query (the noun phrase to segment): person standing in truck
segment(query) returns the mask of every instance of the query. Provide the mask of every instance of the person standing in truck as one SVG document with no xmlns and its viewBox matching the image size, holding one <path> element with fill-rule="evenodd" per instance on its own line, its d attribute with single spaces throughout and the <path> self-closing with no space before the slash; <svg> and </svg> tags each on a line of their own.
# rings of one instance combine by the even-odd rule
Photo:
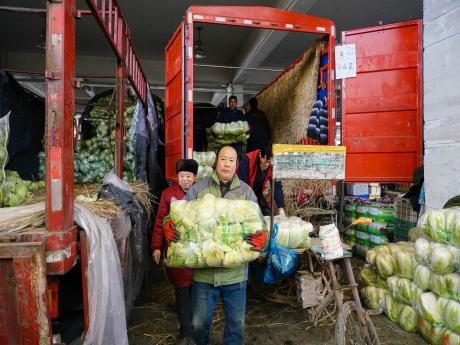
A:
<svg viewBox="0 0 460 345">
<path fill-rule="evenodd" d="M 217 122 L 222 123 L 228 123 L 240 121 L 245 121 L 244 115 L 242 111 L 237 108 L 237 96 L 233 95 L 229 97 L 228 106 L 228 108 L 224 109 L 219 115 L 217 119 Z"/>
<path fill-rule="evenodd" d="M 256 150 L 248 153 L 244 156 L 238 169 L 238 175 L 240 179 L 248 184 L 253 190 L 258 200 L 258 202 L 264 216 L 267 216 L 271 214 L 271 209 L 273 208 L 274 214 L 285 215 L 284 210 L 284 195 L 281 183 L 280 181 L 275 181 L 274 186 L 274 197 L 275 205 L 272 206 L 270 188 L 273 171 L 273 168 L 271 164 L 272 154 L 272 149 L 271 145 L 265 145 L 260 150 Z"/>
<path fill-rule="evenodd" d="M 244 264 L 235 268 L 203 268 L 193 269 L 192 300 L 192 313 L 193 339 L 197 345 L 209 345 L 209 333 L 213 315 L 219 296 L 223 304 L 225 324 L 223 345 L 242 345 L 244 340 L 245 313 L 246 307 L 246 289 L 248 274 L 248 265 Z M 198 182 L 188 190 L 185 199 L 190 201 L 200 198 L 209 193 L 220 198 L 257 201 L 255 194 L 250 187 L 239 179 L 236 173 L 238 162 L 238 155 L 236 149 L 232 146 L 227 145 L 221 147 L 218 151 L 213 175 Z M 255 234 L 246 236 L 246 241 L 251 245 L 253 250 L 260 251 L 267 242 L 266 229 L 260 229 Z M 169 232 L 165 232 L 166 238 L 173 241 L 178 239 L 178 235 L 173 224 L 167 225 Z"/>
<path fill-rule="evenodd" d="M 217 122 L 222 123 L 230 123 L 240 121 L 245 121 L 245 118 L 243 112 L 237 108 L 237 96 L 233 95 L 229 97 L 229 107 L 220 113 L 217 119 Z M 237 151 L 240 158 L 243 153 L 243 142 L 239 143 L 235 143 L 234 145 Z"/>
<path fill-rule="evenodd" d="M 268 121 L 264 112 L 258 109 L 258 103 L 256 97 L 250 99 L 246 107 L 247 112 L 245 113 L 246 121 L 248 122 L 250 130 L 250 136 L 247 142 L 247 152 L 251 152 L 257 150 L 259 150 L 263 147 L 269 144 L 271 140 L 271 132 L 270 127 Z"/>
<path fill-rule="evenodd" d="M 163 228 L 163 223 L 170 210 L 171 199 L 174 198 L 180 200 L 184 198 L 186 192 L 191 188 L 194 183 L 198 169 L 198 165 L 196 161 L 192 159 L 181 159 L 176 162 L 176 171 L 178 179 L 178 183 L 174 183 L 163 191 L 154 224 L 151 245 L 153 259 L 158 264 L 160 263 L 161 251 L 167 248 L 167 243 L 165 240 L 165 233 L 168 230 Z M 178 345 L 185 345 L 189 343 L 189 340 L 192 335 L 191 312 L 191 298 L 192 270 L 188 268 L 178 269 L 180 268 L 166 268 L 166 274 L 169 282 L 174 285 L 175 291 L 176 308 L 180 327 L 177 342 Z"/>
</svg>

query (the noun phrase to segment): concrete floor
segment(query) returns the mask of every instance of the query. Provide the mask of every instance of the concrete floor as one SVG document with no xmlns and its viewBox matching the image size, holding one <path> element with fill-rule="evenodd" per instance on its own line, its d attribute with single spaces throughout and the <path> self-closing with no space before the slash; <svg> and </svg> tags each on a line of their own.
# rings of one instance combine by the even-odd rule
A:
<svg viewBox="0 0 460 345">
<path fill-rule="evenodd" d="M 313 345 L 328 344 L 333 345 L 334 327 L 331 323 L 319 327 L 313 327 L 308 321 L 307 311 L 267 301 L 248 288 L 245 342 L 248 345 Z M 176 316 L 170 305 L 174 304 L 173 291 L 165 280 L 162 268 L 157 266 L 151 268 L 148 280 L 132 312 L 128 328 L 129 341 L 131 345 L 165 345 L 174 344 L 177 329 Z M 422 345 L 427 343 L 418 335 L 407 333 L 403 331 L 384 316 L 373 316 L 372 319 L 377 330 L 382 345 Z M 222 344 L 223 334 L 223 312 L 219 306 L 214 316 L 211 338 L 211 345 Z"/>
</svg>

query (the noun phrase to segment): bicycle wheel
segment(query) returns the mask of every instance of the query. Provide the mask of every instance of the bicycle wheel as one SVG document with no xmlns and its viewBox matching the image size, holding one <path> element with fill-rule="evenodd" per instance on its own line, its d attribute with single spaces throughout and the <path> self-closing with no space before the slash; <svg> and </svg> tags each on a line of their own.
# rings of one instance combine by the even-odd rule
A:
<svg viewBox="0 0 460 345">
<path fill-rule="evenodd" d="M 372 322 L 368 315 L 366 313 L 366 325 L 369 337 L 366 341 L 366 335 L 363 327 L 360 322 L 354 301 L 349 301 L 344 303 L 340 311 L 336 326 L 335 335 L 337 345 L 381 345 Z"/>
</svg>

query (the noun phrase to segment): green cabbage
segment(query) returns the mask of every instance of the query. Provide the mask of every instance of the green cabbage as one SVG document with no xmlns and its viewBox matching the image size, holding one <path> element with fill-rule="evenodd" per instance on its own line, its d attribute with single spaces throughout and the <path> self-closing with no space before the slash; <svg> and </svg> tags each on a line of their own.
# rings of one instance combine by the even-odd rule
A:
<svg viewBox="0 0 460 345">
<path fill-rule="evenodd" d="M 278 224 L 278 231 L 276 239 L 276 243 L 280 246 L 293 249 L 300 248 L 308 248 L 310 245 L 310 238 L 309 234 L 313 231 L 313 225 L 297 217 L 276 216 L 274 219 L 275 224 Z"/>
<path fill-rule="evenodd" d="M 412 279 L 414 272 L 416 264 L 414 253 L 401 250 L 395 252 L 393 256 L 395 264 L 395 274 L 403 278 Z"/>
<path fill-rule="evenodd" d="M 223 262 L 223 266 L 228 267 L 235 267 L 239 266 L 243 263 L 241 254 L 239 252 L 235 251 L 231 251 L 226 253 L 225 254 Z"/>
<path fill-rule="evenodd" d="M 417 323 L 418 329 L 423 338 L 429 343 L 433 345 L 448 345 L 442 342 L 442 337 L 447 329 L 443 326 L 434 326 L 425 320 L 419 315 L 417 317 Z"/>
<path fill-rule="evenodd" d="M 185 263 L 186 256 L 183 253 L 183 249 L 184 245 L 180 243 L 174 243 L 174 242 L 170 244 L 170 245 L 167 252 L 167 261 L 168 265 L 176 267 L 182 267 Z"/>
<path fill-rule="evenodd" d="M 366 261 L 371 264 L 373 265 L 375 264 L 376 256 L 379 254 L 383 254 L 383 253 L 387 254 L 391 254 L 389 247 L 386 245 L 381 245 L 367 251 L 366 254 Z"/>
<path fill-rule="evenodd" d="M 401 308 L 399 319 L 399 324 L 401 328 L 407 332 L 416 332 L 417 330 L 417 316 L 416 312 L 412 307 L 405 305 Z"/>
<path fill-rule="evenodd" d="M 460 247 L 460 212 L 457 208 L 456 210 L 456 218 L 454 222 L 450 225 L 450 230 L 452 233 L 452 241 L 451 239 L 452 244 L 456 246 L 456 247 Z"/>
<path fill-rule="evenodd" d="M 393 275 L 394 273 L 394 264 L 392 255 L 382 253 L 384 254 L 378 254 L 376 258 L 376 265 L 379 273 L 383 278 L 387 278 Z"/>
<path fill-rule="evenodd" d="M 436 242 L 449 243 L 451 237 L 447 230 L 445 226 L 445 217 L 443 211 L 431 210 L 424 213 L 420 220 L 421 227 L 423 228 L 425 234 Z"/>
<path fill-rule="evenodd" d="M 391 276 L 387 280 L 388 291 L 395 300 L 401 303 L 409 305 L 415 305 L 419 298 L 422 292 L 415 284 L 415 283 L 408 279 L 404 278 L 400 278 L 396 276 Z"/>
<path fill-rule="evenodd" d="M 432 272 L 431 275 L 431 279 L 429 285 L 429 290 L 430 290 L 440 296 L 446 297 L 448 295 L 447 292 L 447 288 L 446 284 L 445 277 L 436 273 Z"/>
<path fill-rule="evenodd" d="M 211 128 L 208 134 L 208 143 L 227 144 L 243 142 L 247 140 L 249 136 L 249 124 L 245 121 L 236 121 L 238 122 L 224 123 L 215 123 Z"/>
<path fill-rule="evenodd" d="M 396 276 L 392 276 L 387 279 L 387 285 L 389 293 L 391 294 L 393 298 L 397 298 L 394 296 L 397 296 L 399 287 L 399 282 L 400 278 Z"/>
<path fill-rule="evenodd" d="M 373 286 L 367 286 L 361 290 L 361 292 L 364 298 L 364 301 L 368 309 L 373 310 L 379 310 L 382 306 L 383 308 L 385 302 L 386 291 L 385 289 L 377 288 Z"/>
<path fill-rule="evenodd" d="M 453 300 L 460 302 L 460 275 L 456 273 L 451 273 L 445 276 L 445 284 L 447 292 L 447 297 Z"/>
<path fill-rule="evenodd" d="M 397 286 L 398 286 L 398 290 L 396 291 L 396 295 L 392 295 L 395 299 L 402 303 L 411 305 L 412 303 L 412 290 L 411 281 L 405 278 L 399 278 Z"/>
<path fill-rule="evenodd" d="M 417 327 L 419 332 L 422 336 L 427 342 L 431 342 L 430 338 L 431 328 L 432 328 L 431 324 L 426 321 L 421 315 L 417 315 Z"/>
<path fill-rule="evenodd" d="M 422 317 L 426 320 L 432 325 L 437 326 L 444 326 L 443 317 L 440 308 L 438 304 L 438 300 L 435 294 L 431 292 L 426 292 L 421 295 L 419 299 L 418 306 L 418 310 Z"/>
<path fill-rule="evenodd" d="M 224 258 L 224 253 L 222 247 L 217 243 L 210 239 L 205 241 L 204 241 L 201 246 L 201 252 L 205 262 L 207 266 L 214 267 L 218 267 L 222 265 Z"/>
<path fill-rule="evenodd" d="M 447 274 L 453 272 L 454 266 L 453 256 L 451 252 L 445 245 L 438 245 L 433 248 L 433 245 L 431 252 L 429 260 L 430 262 L 429 267 L 435 272 L 441 274 Z"/>
<path fill-rule="evenodd" d="M 387 288 L 387 284 L 386 279 L 382 278 L 381 276 L 377 274 L 376 287 L 377 287 L 385 289 Z"/>
<path fill-rule="evenodd" d="M 373 268 L 365 267 L 363 268 L 362 268 L 360 272 L 360 276 L 361 280 L 365 286 L 376 286 L 377 284 L 377 279 L 378 275 L 377 274 Z"/>
<path fill-rule="evenodd" d="M 384 311 L 388 318 L 392 321 L 396 323 L 400 322 L 399 321 L 399 316 L 401 311 L 402 305 L 393 298 L 390 294 L 386 294 L 385 298 Z"/>
<path fill-rule="evenodd" d="M 251 262 L 255 260 L 259 257 L 259 252 L 250 249 L 252 246 L 248 243 L 244 241 L 243 240 L 240 246 L 240 253 L 242 257 L 243 262 Z"/>
<path fill-rule="evenodd" d="M 387 245 L 388 249 L 389 250 L 391 255 L 395 255 L 395 253 L 400 251 L 409 252 L 414 252 L 414 247 L 413 243 L 409 242 L 400 242 L 396 243 L 391 243 Z"/>
<path fill-rule="evenodd" d="M 460 305 L 458 302 L 451 300 L 447 305 L 447 306 L 444 313 L 444 318 L 448 328 L 457 333 L 460 333 Z"/>
<path fill-rule="evenodd" d="M 414 276 L 413 280 L 416 285 L 423 291 L 427 291 L 429 288 L 430 283 L 431 279 L 431 270 L 427 267 L 423 265 L 418 265 L 415 270 L 414 272 Z"/>
<path fill-rule="evenodd" d="M 216 155 L 214 151 L 201 152 L 195 151 L 193 153 L 193 159 L 197 162 L 199 166 L 213 166 L 215 161 Z"/>
<path fill-rule="evenodd" d="M 440 297 L 438 299 L 437 305 L 438 303 L 439 310 L 441 313 L 441 315 L 444 315 L 446 308 L 450 300 L 448 298 Z"/>
<path fill-rule="evenodd" d="M 448 329 L 446 329 L 441 336 L 441 341 L 442 345 L 460 345 L 460 335 Z"/>
<path fill-rule="evenodd" d="M 418 263 L 422 264 L 427 266 L 429 263 L 429 258 L 431 251 L 430 249 L 430 245 L 429 241 L 423 238 L 420 238 L 415 241 L 415 257 Z"/>
<path fill-rule="evenodd" d="M 454 267 L 454 271 L 456 271 L 460 272 L 460 248 L 458 248 L 452 245 L 446 245 L 447 249 L 451 252 L 453 259 Z"/>
<path fill-rule="evenodd" d="M 370 264 L 375 265 L 376 256 L 377 254 L 375 248 L 373 249 L 371 249 L 366 252 L 366 261 Z"/>
</svg>

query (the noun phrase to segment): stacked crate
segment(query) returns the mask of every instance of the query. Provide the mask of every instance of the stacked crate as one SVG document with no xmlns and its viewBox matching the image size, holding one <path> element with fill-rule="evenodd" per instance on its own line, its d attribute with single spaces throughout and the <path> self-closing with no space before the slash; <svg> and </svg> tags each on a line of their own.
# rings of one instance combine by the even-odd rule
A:
<svg viewBox="0 0 460 345">
<path fill-rule="evenodd" d="M 413 210 L 409 199 L 401 197 L 397 197 L 395 201 L 396 212 L 395 227 L 394 234 L 394 238 L 396 242 L 401 241 L 408 241 L 408 233 L 410 229 L 416 226 L 417 222 L 418 216 L 417 212 Z"/>
</svg>

